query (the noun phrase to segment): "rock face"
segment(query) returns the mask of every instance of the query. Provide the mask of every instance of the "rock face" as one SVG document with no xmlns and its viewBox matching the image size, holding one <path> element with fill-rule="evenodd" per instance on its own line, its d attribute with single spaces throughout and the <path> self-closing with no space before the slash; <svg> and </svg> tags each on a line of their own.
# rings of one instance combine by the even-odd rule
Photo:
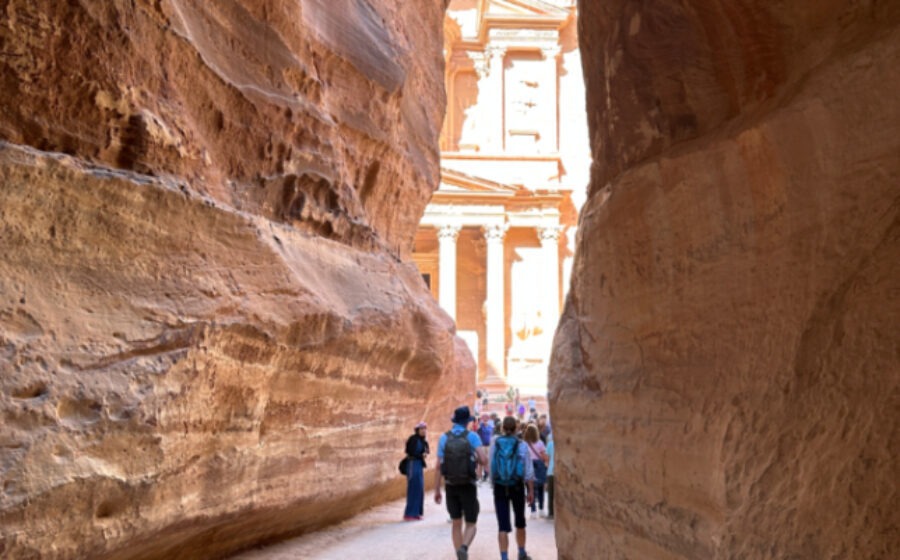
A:
<svg viewBox="0 0 900 560">
<path fill-rule="evenodd" d="M 331 522 L 398 493 L 402 483 L 395 469 L 413 422 L 423 418 L 441 424 L 474 387 L 474 363 L 413 267 L 405 261 L 419 217 L 438 180 L 437 139 L 444 106 L 441 43 L 442 1 L 335 0 L 68 2 L 11 0 L 0 12 L 0 420 L 0 556 L 7 558 L 212 558 L 251 544 Z"/>
<path fill-rule="evenodd" d="M 557 438 L 558 538 L 561 559 L 900 558 L 898 503 L 900 379 L 900 74 L 900 4 L 893 2 L 723 0 L 649 3 L 610 0 L 581 3 L 580 24 L 594 159 L 591 193 L 583 212 L 572 289 L 556 339 L 551 376 L 551 406 Z"/>
</svg>

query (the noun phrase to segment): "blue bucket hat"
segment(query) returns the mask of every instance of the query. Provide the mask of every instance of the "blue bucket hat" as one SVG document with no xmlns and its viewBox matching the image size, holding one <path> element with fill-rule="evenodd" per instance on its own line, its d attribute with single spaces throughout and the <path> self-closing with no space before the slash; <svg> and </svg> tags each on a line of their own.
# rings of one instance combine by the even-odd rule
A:
<svg viewBox="0 0 900 560">
<path fill-rule="evenodd" d="M 471 415 L 470 410 L 468 406 L 463 406 L 456 409 L 453 416 L 452 421 L 453 423 L 465 426 L 474 419 Z"/>
</svg>

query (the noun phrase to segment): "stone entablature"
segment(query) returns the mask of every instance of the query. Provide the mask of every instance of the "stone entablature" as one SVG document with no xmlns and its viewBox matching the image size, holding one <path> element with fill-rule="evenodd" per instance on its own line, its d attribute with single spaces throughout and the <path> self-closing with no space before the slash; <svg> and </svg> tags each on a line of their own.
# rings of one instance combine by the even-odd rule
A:
<svg viewBox="0 0 900 560">
<path fill-rule="evenodd" d="M 488 176 L 499 182 L 516 185 L 527 185 L 533 190 L 541 189 L 558 190 L 565 187 L 562 183 L 564 171 L 562 160 L 558 153 L 544 154 L 514 154 L 501 152 L 495 153 L 476 153 L 442 152 L 442 164 L 444 168 L 475 176 Z"/>
</svg>

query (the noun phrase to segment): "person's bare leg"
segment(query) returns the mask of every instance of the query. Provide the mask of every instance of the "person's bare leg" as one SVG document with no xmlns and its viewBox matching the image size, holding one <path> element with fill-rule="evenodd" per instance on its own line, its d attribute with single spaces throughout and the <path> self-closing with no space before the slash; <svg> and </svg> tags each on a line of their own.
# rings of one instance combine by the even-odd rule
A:
<svg viewBox="0 0 900 560">
<path fill-rule="evenodd" d="M 452 538 L 453 542 L 454 550 L 457 550 L 463 543 L 462 522 L 462 519 L 452 519 Z"/>
<path fill-rule="evenodd" d="M 522 528 L 516 528 L 516 539 L 518 547 L 525 548 L 526 544 L 526 530 Z"/>
<path fill-rule="evenodd" d="M 508 533 L 504 532 L 499 532 L 498 537 L 499 549 L 501 553 L 508 551 L 509 542 Z"/>
<path fill-rule="evenodd" d="M 467 547 L 470 546 L 475 537 L 476 533 L 477 527 L 475 523 L 466 523 L 464 539 L 464 543 Z"/>
</svg>

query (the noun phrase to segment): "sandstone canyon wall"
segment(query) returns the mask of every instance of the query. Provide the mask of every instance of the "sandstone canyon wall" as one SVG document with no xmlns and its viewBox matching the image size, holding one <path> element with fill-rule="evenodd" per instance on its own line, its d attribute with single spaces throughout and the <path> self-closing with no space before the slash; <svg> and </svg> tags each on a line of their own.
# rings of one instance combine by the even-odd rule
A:
<svg viewBox="0 0 900 560">
<path fill-rule="evenodd" d="M 417 222 L 438 180 L 437 140 L 444 107 L 440 39 L 444 0 L 401 2 L 382 0 L 72 0 L 13 0 L 0 3 L 0 554 L 4 558 L 205 558 L 330 522 L 400 492 L 396 463 L 413 422 L 425 418 L 444 425 L 451 410 L 473 390 L 474 364 L 406 257 Z"/>
<path fill-rule="evenodd" d="M 558 447 L 558 541 L 563 559 L 887 559 L 900 557 L 898 518 L 900 372 L 900 2 L 726 0 L 655 2 L 582 0 L 580 23 L 594 163 L 590 196 L 582 214 L 572 288 L 556 338 L 551 375 L 551 406 Z"/>
</svg>

